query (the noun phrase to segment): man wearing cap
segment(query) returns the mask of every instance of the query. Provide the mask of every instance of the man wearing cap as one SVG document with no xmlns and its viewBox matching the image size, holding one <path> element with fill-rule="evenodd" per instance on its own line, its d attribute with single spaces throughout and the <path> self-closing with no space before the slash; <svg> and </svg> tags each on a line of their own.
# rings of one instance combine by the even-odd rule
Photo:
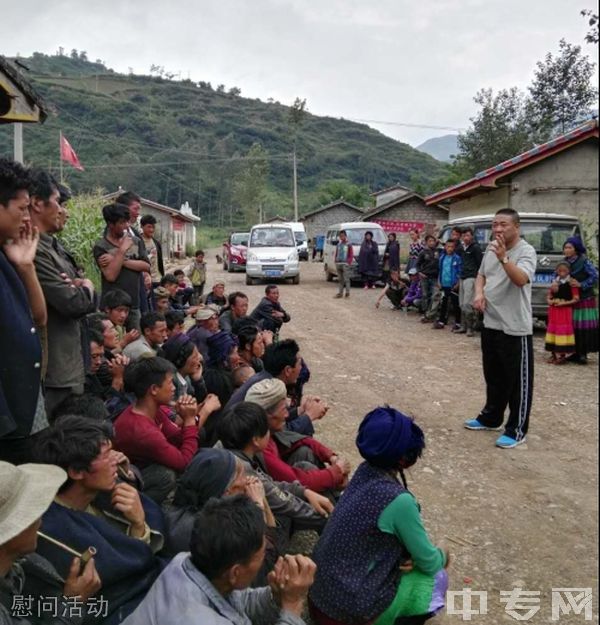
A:
<svg viewBox="0 0 600 625">
<path fill-rule="evenodd" d="M 213 305 L 217 307 L 219 312 L 227 304 L 227 300 L 224 293 L 225 291 L 225 283 L 221 280 L 217 280 L 213 285 L 211 292 L 206 297 L 204 303 L 206 305 Z"/>
<path fill-rule="evenodd" d="M 203 358 L 204 362 L 208 362 L 209 354 L 207 342 L 208 338 L 219 332 L 219 310 L 217 306 L 211 305 L 207 305 L 198 309 L 195 315 L 196 325 L 188 330 L 187 334 L 192 341 L 197 347 Z"/>
<path fill-rule="evenodd" d="M 344 487 L 350 472 L 350 464 L 332 451 L 311 437 L 301 435 L 291 432 L 280 438 L 280 433 L 284 430 L 288 413 L 287 404 L 287 390 L 285 384 L 277 378 L 261 380 L 253 385 L 247 393 L 245 401 L 260 405 L 267 414 L 271 437 L 263 452 L 266 469 L 274 480 L 290 482 L 299 481 L 304 487 L 316 492 L 336 491 Z"/>
<path fill-rule="evenodd" d="M 407 308 L 412 306 L 418 309 L 420 308 L 421 299 L 422 295 L 421 290 L 421 282 L 416 268 L 414 267 L 408 270 L 410 282 L 407 292 L 401 302 L 402 306 Z"/>
<path fill-rule="evenodd" d="M 153 290 L 153 294 L 154 310 L 159 313 L 164 314 L 170 310 L 170 304 L 169 300 L 170 296 L 169 292 L 164 286 L 159 286 Z"/>
<path fill-rule="evenodd" d="M 94 558 L 90 559 L 80 573 L 81 561 L 78 557 L 73 559 L 66 579 L 61 578 L 50 562 L 35 553 L 42 516 L 52 502 L 59 488 L 67 478 L 66 472 L 57 466 L 42 464 L 25 464 L 17 466 L 0 461 L 0 623 L 26 625 L 29 621 L 16 615 L 14 607 L 18 596 L 33 597 L 34 604 L 29 607 L 27 616 L 37 615 L 42 606 L 37 602 L 55 600 L 55 614 L 48 612 L 35 622 L 53 624 L 73 624 L 82 622 L 82 617 L 69 618 L 69 599 L 77 598 L 82 604 L 100 589 L 101 582 L 95 567 Z"/>
</svg>

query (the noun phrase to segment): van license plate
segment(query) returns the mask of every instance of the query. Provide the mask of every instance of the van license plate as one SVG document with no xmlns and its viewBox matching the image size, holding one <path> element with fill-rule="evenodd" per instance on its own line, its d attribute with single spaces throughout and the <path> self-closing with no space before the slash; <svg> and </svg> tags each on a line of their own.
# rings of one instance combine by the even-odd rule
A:
<svg viewBox="0 0 600 625">
<path fill-rule="evenodd" d="M 270 277 L 280 277 L 282 274 L 282 272 L 278 270 L 265 270 L 265 276 Z"/>
<path fill-rule="evenodd" d="M 541 273 L 536 273 L 534 279 L 534 283 L 539 284 L 551 284 L 553 280 L 553 274 Z"/>
</svg>

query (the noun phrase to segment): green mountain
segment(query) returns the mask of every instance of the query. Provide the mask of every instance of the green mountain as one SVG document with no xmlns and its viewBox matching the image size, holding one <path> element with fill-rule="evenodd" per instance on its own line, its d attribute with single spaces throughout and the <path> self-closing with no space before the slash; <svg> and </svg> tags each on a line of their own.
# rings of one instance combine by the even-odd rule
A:
<svg viewBox="0 0 600 625">
<path fill-rule="evenodd" d="M 59 130 L 68 139 L 86 169 L 82 173 L 64 164 L 65 179 L 75 191 L 88 191 L 99 187 L 114 191 L 119 185 L 159 202 L 176 206 L 185 201 L 207 222 L 222 224 L 235 218 L 241 196 L 236 184 L 249 162 L 243 158 L 256 142 L 262 146 L 268 162 L 268 180 L 263 207 L 266 216 L 292 214 L 292 139 L 288 119 L 290 108 L 277 102 L 242 97 L 238 89 L 213 88 L 209 83 L 178 80 L 158 68 L 153 76 L 119 74 L 107 68 L 101 61 L 89 62 L 83 53 L 72 52 L 71 56 L 49 56 L 34 52 L 32 57 L 18 60 L 30 69 L 25 74 L 52 110 L 45 124 L 24 127 L 24 152 L 27 163 L 50 168 L 59 173 Z M 398 183 L 427 191 L 432 181 L 445 174 L 445 166 L 431 157 L 362 124 L 307 113 L 297 135 L 299 201 L 301 214 L 313 209 L 323 201 L 323 188 L 333 181 L 363 189 L 365 193 Z M 0 155 L 12 156 L 12 131 L 10 126 L 0 126 Z"/>
</svg>

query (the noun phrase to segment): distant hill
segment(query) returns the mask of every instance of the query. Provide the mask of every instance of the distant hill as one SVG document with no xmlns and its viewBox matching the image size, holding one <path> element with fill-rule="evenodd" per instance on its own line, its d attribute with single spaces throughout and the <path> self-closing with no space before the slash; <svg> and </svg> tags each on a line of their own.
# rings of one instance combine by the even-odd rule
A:
<svg viewBox="0 0 600 625">
<path fill-rule="evenodd" d="M 93 63 L 74 55 L 49 56 L 38 53 L 19 60 L 31 69 L 26 75 L 54 112 L 43 125 L 33 125 L 24 127 L 24 152 L 27 163 L 58 169 L 59 131 L 63 131 L 86 169 L 81 173 L 65 165 L 68 182 L 76 192 L 101 187 L 112 191 L 120 185 L 153 200 L 175 206 L 187 200 L 196 212 L 208 221 L 214 222 L 215 215 L 235 214 L 235 185 L 243 158 L 254 143 L 259 143 L 269 155 L 269 187 L 264 206 L 265 215 L 278 214 L 291 215 L 292 195 L 291 139 L 288 122 L 289 108 L 277 102 L 243 98 L 237 88 L 213 87 L 208 83 L 174 79 L 159 68 L 155 68 L 161 75 L 124 75 L 110 70 L 99 60 Z M 427 192 L 433 181 L 445 174 L 445 165 L 426 154 L 386 136 L 366 125 L 333 118 L 306 114 L 297 142 L 300 211 L 305 213 L 319 205 L 318 187 L 332 180 L 341 180 L 371 191 L 398 183 Z M 12 155 L 12 128 L 0 126 L 0 155 Z"/>
<path fill-rule="evenodd" d="M 458 150 L 457 138 L 457 134 L 451 134 L 437 137 L 428 140 L 416 147 L 415 149 L 425 153 L 442 162 L 449 162 L 452 160 L 452 156 L 457 154 Z"/>
</svg>

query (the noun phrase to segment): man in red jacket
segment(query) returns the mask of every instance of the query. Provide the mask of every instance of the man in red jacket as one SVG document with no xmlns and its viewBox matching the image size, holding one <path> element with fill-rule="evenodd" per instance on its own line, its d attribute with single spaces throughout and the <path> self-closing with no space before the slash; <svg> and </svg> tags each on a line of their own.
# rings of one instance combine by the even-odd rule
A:
<svg viewBox="0 0 600 625">
<path fill-rule="evenodd" d="M 348 461 L 341 458 L 331 450 L 311 437 L 306 437 L 291 433 L 294 437 L 286 448 L 281 441 L 277 441 L 278 434 L 284 430 L 287 414 L 287 391 L 284 383 L 275 377 L 255 383 L 247 393 L 245 400 L 260 405 L 266 411 L 270 430 L 272 437 L 263 452 L 266 467 L 273 480 L 290 482 L 298 481 L 305 487 L 320 493 L 327 491 L 337 491 L 345 488 L 351 468 Z M 305 461 L 298 462 L 298 450 L 305 452 L 300 455 Z M 291 454 L 297 457 L 293 460 L 290 458 Z M 288 457 L 290 463 L 286 462 L 284 456 Z M 315 462 L 306 462 L 310 458 Z"/>
<path fill-rule="evenodd" d="M 127 367 L 125 371 L 125 387 L 136 395 L 136 402 L 124 410 L 116 419 L 114 425 L 115 436 L 114 440 L 115 448 L 124 453 L 141 471 L 145 486 L 144 493 L 160 504 L 174 488 L 177 475 L 184 471 L 197 451 L 199 424 L 197 402 L 192 396 L 184 395 L 176 402 L 175 409 L 181 421 L 181 427 L 169 419 L 172 410 L 169 405 L 173 398 L 175 390 L 172 365 L 163 358 L 143 358 Z"/>
</svg>

